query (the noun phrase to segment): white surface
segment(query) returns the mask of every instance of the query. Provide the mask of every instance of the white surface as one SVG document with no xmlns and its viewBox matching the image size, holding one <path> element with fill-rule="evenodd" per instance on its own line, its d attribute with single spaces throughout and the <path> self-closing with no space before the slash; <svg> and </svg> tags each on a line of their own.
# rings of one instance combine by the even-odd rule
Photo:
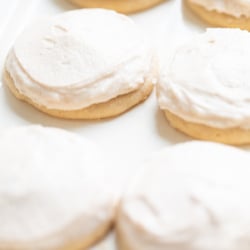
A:
<svg viewBox="0 0 250 250">
<path fill-rule="evenodd" d="M 52 118 L 36 110 L 32 107 L 15 99 L 3 85 L 0 89 L 0 115 L 1 119 L 0 128 L 29 124 L 42 124 L 48 126 L 53 126 L 63 128 L 74 132 L 93 140 L 106 149 L 115 160 L 118 159 L 117 169 L 121 176 L 129 176 L 126 174 L 133 173 L 137 163 L 143 159 L 150 153 L 158 150 L 167 145 L 171 145 L 188 140 L 189 138 L 176 131 L 169 126 L 163 114 L 158 108 L 154 93 L 144 104 L 138 106 L 129 112 L 117 118 L 107 120 L 90 122 L 80 121 L 68 121 Z M 167 58 L 173 47 L 177 44 L 182 43 L 184 39 L 191 37 L 195 34 L 205 30 L 205 26 L 182 6 L 181 0 L 169 0 L 164 3 L 150 10 L 131 16 L 135 21 L 145 31 L 155 44 L 159 52 L 161 58 Z M 72 9 L 74 7 L 63 0 L 10 0 L 6 1 L 0 0 L 0 66 L 2 68 L 7 50 L 13 42 L 16 36 L 24 26 L 35 18 L 51 15 Z M 110 238 L 94 250 L 111 250 L 112 238 Z"/>
</svg>

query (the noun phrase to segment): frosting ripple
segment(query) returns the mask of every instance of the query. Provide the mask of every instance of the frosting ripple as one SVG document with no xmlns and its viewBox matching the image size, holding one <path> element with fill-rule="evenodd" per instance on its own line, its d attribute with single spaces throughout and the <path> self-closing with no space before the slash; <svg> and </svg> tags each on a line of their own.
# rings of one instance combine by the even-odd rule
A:
<svg viewBox="0 0 250 250">
<path fill-rule="evenodd" d="M 163 110 L 167 110 L 190 122 L 206 125 L 217 128 L 228 128 L 237 127 L 245 129 L 250 129 L 250 70 L 249 72 L 250 64 L 250 33 L 246 31 L 242 31 L 238 29 L 208 29 L 207 32 L 197 37 L 176 50 L 166 70 L 160 77 L 158 88 L 158 97 L 160 106 Z"/>
<path fill-rule="evenodd" d="M 141 33 L 131 19 L 123 15 L 117 14 L 116 12 L 99 9 L 86 9 L 67 12 L 48 19 L 37 22 L 23 32 L 16 42 L 7 59 L 6 68 L 11 76 L 18 91 L 22 94 L 31 98 L 33 102 L 37 103 L 50 109 L 69 110 L 75 110 L 87 107 L 97 103 L 105 102 L 120 95 L 128 93 L 140 88 L 149 74 L 151 67 L 153 54 Z"/>
</svg>

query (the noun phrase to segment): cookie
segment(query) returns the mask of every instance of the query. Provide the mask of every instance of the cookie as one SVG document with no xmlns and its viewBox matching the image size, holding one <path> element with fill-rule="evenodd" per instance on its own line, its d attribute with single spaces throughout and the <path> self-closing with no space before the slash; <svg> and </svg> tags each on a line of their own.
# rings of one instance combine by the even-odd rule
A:
<svg viewBox="0 0 250 250">
<path fill-rule="evenodd" d="M 149 96 L 158 77 L 157 59 L 153 50 L 130 18 L 112 11 L 97 9 L 85 9 L 60 14 L 52 18 L 35 23 L 30 28 L 26 29 L 16 41 L 7 58 L 4 76 L 5 82 L 16 97 L 29 103 L 38 109 L 52 116 L 69 119 L 98 119 L 116 116 L 130 109 L 137 104 L 143 101 Z"/>
<path fill-rule="evenodd" d="M 249 249 L 250 200 L 249 195 L 250 186 L 249 182 L 250 172 L 250 157 L 248 153 L 229 146 L 208 142 L 190 142 L 167 148 L 155 154 L 144 163 L 140 174 L 135 178 L 125 194 L 119 206 L 116 227 L 118 238 L 119 250 L 160 250 L 187 249 L 191 250 L 204 249 L 220 249 L 234 250 L 238 249 L 245 250 Z"/>
<path fill-rule="evenodd" d="M 198 139 L 210 140 L 230 144 L 246 144 L 250 143 L 250 96 L 249 92 L 250 84 L 249 60 L 250 56 L 250 50 L 248 45 L 250 41 L 250 33 L 237 29 L 226 29 L 208 29 L 206 33 L 202 34 L 176 49 L 173 56 L 160 78 L 157 88 L 158 99 L 160 108 L 163 110 L 171 125 L 186 134 Z"/>
<path fill-rule="evenodd" d="M 0 231 L 0 249 L 25 250 L 37 249 L 42 250 L 53 249 L 62 250 L 85 249 L 105 236 L 113 223 L 116 205 L 117 194 L 114 192 L 107 161 L 98 148 L 92 142 L 65 131 L 59 129 L 36 126 L 9 129 L 0 133 L 0 211 L 1 226 Z"/>
<path fill-rule="evenodd" d="M 121 0 L 68 0 L 71 2 L 76 5 L 80 7 L 95 8 L 103 8 L 112 9 L 122 13 L 126 13 L 127 14 L 136 12 L 144 10 L 152 7 L 166 0 L 125 0 L 127 1 Z"/>
<path fill-rule="evenodd" d="M 219 0 L 221 1 L 213 0 L 185 0 L 187 5 L 195 14 L 208 23 L 214 26 L 234 28 L 239 28 L 243 29 L 250 30 L 250 4 L 248 0 Z"/>
</svg>

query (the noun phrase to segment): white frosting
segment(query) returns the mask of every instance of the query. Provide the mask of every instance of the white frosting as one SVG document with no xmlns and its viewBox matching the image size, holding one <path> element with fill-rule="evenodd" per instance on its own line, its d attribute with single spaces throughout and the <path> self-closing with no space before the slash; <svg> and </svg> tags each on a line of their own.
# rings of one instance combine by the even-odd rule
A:
<svg viewBox="0 0 250 250">
<path fill-rule="evenodd" d="M 98 103 L 105 102 L 120 95 L 125 94 L 140 88 L 147 78 L 150 80 L 153 54 L 141 33 L 131 19 L 123 15 L 118 14 L 112 11 L 97 9 L 86 9 L 63 13 L 47 20 L 41 21 L 34 24 L 24 32 L 17 40 L 7 59 L 6 68 L 10 74 L 18 91 L 24 95 L 32 99 L 33 101 L 50 109 L 69 110 L 74 110 L 83 108 Z"/>
<path fill-rule="evenodd" d="M 188 121 L 206 125 L 218 128 L 224 128 L 237 127 L 245 129 L 250 129 L 250 53 L 250 32 L 234 29 L 208 29 L 206 33 L 199 36 L 177 49 L 169 65 L 160 78 L 158 88 L 158 98 L 160 107 L 171 112 Z"/>
<path fill-rule="evenodd" d="M 141 175 L 135 181 L 123 198 L 118 215 L 118 227 L 120 232 L 121 242 L 126 243 L 127 248 L 121 248 L 128 250 L 132 249 L 141 250 L 240 250 L 248 250 L 250 242 L 249 228 L 250 222 L 250 157 L 248 153 L 235 148 L 218 144 L 205 142 L 190 142 L 165 149 L 146 162 Z"/>
<path fill-rule="evenodd" d="M 103 225 L 111 223 L 114 215 L 116 196 L 110 175 L 109 169 L 100 152 L 91 142 L 62 130 L 35 126 L 7 130 L 0 134 L 0 217 L 1 224 L 0 229 L 0 249 L 12 249 L 9 244 L 16 244 L 20 247 L 24 244 L 35 244 L 30 249 L 61 249 L 67 244 L 84 240 L 95 232 Z"/>
<path fill-rule="evenodd" d="M 205 8 L 210 11 L 217 11 L 217 12 L 226 14 L 240 18 L 241 16 L 250 17 L 250 0 L 188 0 L 192 3 L 197 4 Z"/>
</svg>

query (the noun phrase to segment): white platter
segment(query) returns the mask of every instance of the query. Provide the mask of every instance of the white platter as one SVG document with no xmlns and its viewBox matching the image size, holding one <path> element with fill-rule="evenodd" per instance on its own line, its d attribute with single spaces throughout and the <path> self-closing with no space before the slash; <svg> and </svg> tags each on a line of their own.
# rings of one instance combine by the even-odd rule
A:
<svg viewBox="0 0 250 250">
<path fill-rule="evenodd" d="M 76 121 L 68 121 L 52 118 L 36 110 L 30 106 L 15 99 L 3 85 L 0 89 L 0 128 L 31 124 L 41 124 L 47 126 L 53 126 L 63 128 L 79 134 L 95 141 L 108 152 L 117 163 L 117 172 L 120 178 L 126 177 L 134 173 L 138 163 L 146 157 L 150 153 L 158 150 L 167 145 L 171 145 L 189 140 L 189 138 L 176 131 L 169 126 L 162 112 L 158 109 L 156 100 L 155 93 L 144 103 L 138 106 L 129 112 L 117 118 L 94 122 Z M 181 0 L 169 0 L 164 3 L 150 10 L 131 16 L 135 21 L 145 32 L 155 45 L 162 60 L 167 58 L 175 45 L 181 43 L 186 39 L 205 30 L 205 26 L 182 6 Z M 37 18 L 54 15 L 55 14 L 75 8 L 64 0 L 0 0 L 0 67 L 3 68 L 6 53 L 20 31 L 28 24 Z M 115 249 L 114 238 L 112 234 L 108 239 L 98 245 L 94 250 L 110 250 Z"/>
</svg>

